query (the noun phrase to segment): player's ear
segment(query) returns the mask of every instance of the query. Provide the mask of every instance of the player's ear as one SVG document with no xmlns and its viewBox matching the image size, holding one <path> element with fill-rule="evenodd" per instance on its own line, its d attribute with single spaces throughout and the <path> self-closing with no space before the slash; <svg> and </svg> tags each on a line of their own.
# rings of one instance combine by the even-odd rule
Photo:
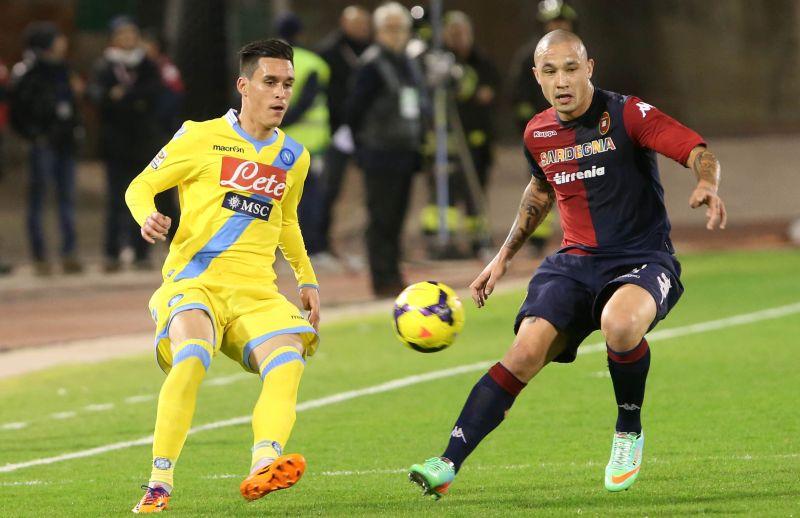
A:
<svg viewBox="0 0 800 518">
<path fill-rule="evenodd" d="M 538 84 L 541 85 L 541 82 L 537 68 L 535 66 L 531 68 L 532 73 Z"/>
<path fill-rule="evenodd" d="M 247 92 L 249 81 L 246 77 L 239 76 L 236 83 L 237 91 L 243 96 L 247 96 Z"/>
<path fill-rule="evenodd" d="M 594 60 L 592 59 L 587 59 L 588 78 L 591 78 L 593 73 L 594 64 Z"/>
</svg>

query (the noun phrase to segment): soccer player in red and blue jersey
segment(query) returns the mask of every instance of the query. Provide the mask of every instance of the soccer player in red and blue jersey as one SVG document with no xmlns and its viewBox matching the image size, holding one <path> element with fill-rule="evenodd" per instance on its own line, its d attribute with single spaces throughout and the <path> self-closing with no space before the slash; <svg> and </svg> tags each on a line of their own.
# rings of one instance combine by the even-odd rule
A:
<svg viewBox="0 0 800 518">
<path fill-rule="evenodd" d="M 573 362 L 580 343 L 594 330 L 601 329 L 606 341 L 609 367 L 618 409 L 610 459 L 605 471 L 605 488 L 610 491 L 628 490 L 640 472 L 644 438 L 640 417 L 651 353 L 644 335 L 665 317 L 681 296 L 680 265 L 675 257 L 656 160 L 657 151 L 693 170 L 698 182 L 689 199 L 690 207 L 706 206 L 707 229 L 725 228 L 726 207 L 717 194 L 720 172 L 719 163 L 700 135 L 638 98 L 596 89 L 591 81 L 594 64 L 578 36 L 558 29 L 544 36 L 535 49 L 533 73 L 552 107 L 532 117 L 524 132 L 524 151 L 533 176 L 523 195 L 517 217 L 502 248 L 470 286 L 476 306 L 483 307 L 511 259 L 557 201 L 564 235 L 562 247 L 542 262 L 533 277 L 515 323 L 516 338 L 502 360 L 489 369 L 472 390 L 456 422 L 443 455 L 412 466 L 408 477 L 437 499 L 446 492 L 465 459 L 488 434 L 502 422 L 520 391 L 548 362 Z"/>
</svg>

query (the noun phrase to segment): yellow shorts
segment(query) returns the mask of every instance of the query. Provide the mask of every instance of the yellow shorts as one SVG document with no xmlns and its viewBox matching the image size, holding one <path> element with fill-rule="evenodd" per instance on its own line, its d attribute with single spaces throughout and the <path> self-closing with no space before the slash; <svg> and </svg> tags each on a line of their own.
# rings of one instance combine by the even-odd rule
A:
<svg viewBox="0 0 800 518">
<path fill-rule="evenodd" d="M 172 364 L 172 353 L 168 336 L 171 321 L 179 312 L 195 309 L 203 310 L 209 317 L 214 328 L 214 356 L 220 350 L 227 356 L 241 364 L 246 371 L 257 373 L 258 366 L 250 365 L 249 358 L 253 349 L 272 337 L 283 334 L 299 334 L 303 341 L 305 355 L 312 356 L 318 346 L 318 337 L 316 332 L 297 307 L 270 286 L 234 285 L 216 280 L 183 279 L 176 282 L 166 281 L 152 296 L 149 303 L 150 313 L 156 323 L 155 345 L 157 362 L 164 372 L 169 372 Z"/>
</svg>

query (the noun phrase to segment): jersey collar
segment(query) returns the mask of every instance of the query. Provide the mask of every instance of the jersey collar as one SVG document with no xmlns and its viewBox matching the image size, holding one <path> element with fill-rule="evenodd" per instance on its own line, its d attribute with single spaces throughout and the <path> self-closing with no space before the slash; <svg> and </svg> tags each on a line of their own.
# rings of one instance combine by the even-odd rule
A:
<svg viewBox="0 0 800 518">
<path fill-rule="evenodd" d="M 270 137 L 264 140 L 260 140 L 256 139 L 247 133 L 240 125 L 238 115 L 238 111 L 234 109 L 230 109 L 225 115 L 224 118 L 238 135 L 253 145 L 257 153 L 261 151 L 261 149 L 274 143 L 278 137 L 278 132 L 277 128 L 275 129 Z"/>
</svg>

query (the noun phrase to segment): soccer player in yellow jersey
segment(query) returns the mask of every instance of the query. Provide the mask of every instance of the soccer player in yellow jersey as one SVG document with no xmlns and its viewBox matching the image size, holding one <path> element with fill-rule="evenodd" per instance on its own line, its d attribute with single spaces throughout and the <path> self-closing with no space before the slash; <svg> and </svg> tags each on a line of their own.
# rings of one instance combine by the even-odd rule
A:
<svg viewBox="0 0 800 518">
<path fill-rule="evenodd" d="M 240 50 L 240 74 L 236 86 L 242 98 L 241 112 L 230 110 L 224 117 L 202 122 L 187 121 L 129 187 L 125 199 L 141 230 L 142 237 L 150 243 L 164 239 L 171 223 L 154 205 L 154 194 L 178 186 L 182 218 L 163 268 L 163 283 L 150 300 L 150 310 L 156 323 L 156 359 L 167 376 L 160 393 L 154 434 L 152 472 L 145 494 L 133 513 L 158 512 L 166 509 L 173 487 L 173 471 L 191 424 L 199 386 L 218 350 L 241 364 L 245 370 L 260 374 L 263 387 L 252 414 L 253 440 L 251 473 L 240 485 L 241 494 L 252 501 L 272 491 L 293 486 L 305 472 L 305 459 L 300 455 L 282 453 L 294 423 L 297 390 L 307 357 L 316 350 L 320 307 L 317 281 L 308 257 L 298 223 L 297 209 L 310 161 L 308 150 L 278 129 L 291 99 L 294 76 L 292 47 L 276 39 L 252 42 Z M 306 316 L 277 291 L 273 266 L 277 245 L 294 270 Z"/>
</svg>

